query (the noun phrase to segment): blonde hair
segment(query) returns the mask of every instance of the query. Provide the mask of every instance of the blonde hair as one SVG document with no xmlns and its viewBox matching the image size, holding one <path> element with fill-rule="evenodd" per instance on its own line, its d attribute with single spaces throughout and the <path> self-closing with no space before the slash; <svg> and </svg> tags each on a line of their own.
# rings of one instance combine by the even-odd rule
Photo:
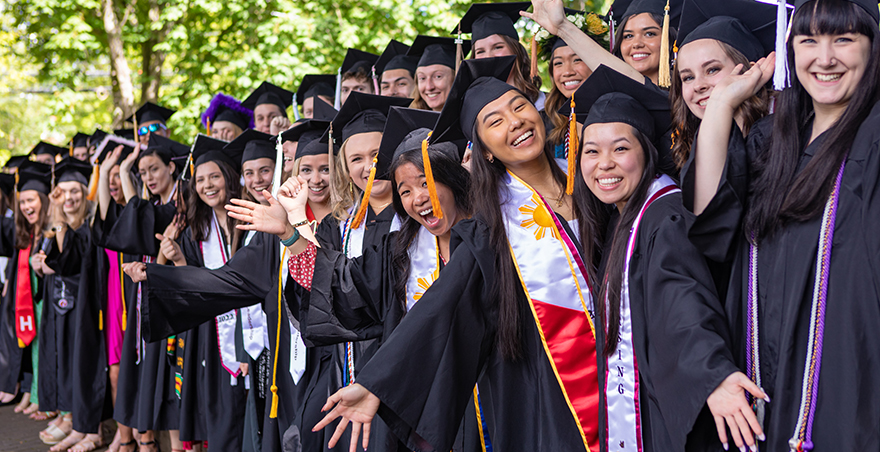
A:
<svg viewBox="0 0 880 452">
<path fill-rule="evenodd" d="M 360 198 L 362 191 L 357 187 L 353 183 L 348 170 L 345 154 L 349 139 L 342 144 L 338 153 L 335 157 L 330 159 L 331 191 L 331 195 L 332 213 L 333 217 L 340 221 L 344 221 L 350 216 L 349 209 L 355 205 L 356 200 Z"/>
</svg>

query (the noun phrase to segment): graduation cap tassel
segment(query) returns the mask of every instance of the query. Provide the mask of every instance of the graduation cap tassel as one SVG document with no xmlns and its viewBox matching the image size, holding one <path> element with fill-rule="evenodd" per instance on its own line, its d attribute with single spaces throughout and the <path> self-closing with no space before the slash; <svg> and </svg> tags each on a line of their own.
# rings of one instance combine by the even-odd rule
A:
<svg viewBox="0 0 880 452">
<path fill-rule="evenodd" d="M 458 32 L 455 40 L 456 48 L 456 60 L 455 73 L 457 74 L 461 64 L 464 58 L 462 44 L 463 46 L 463 41 L 461 37 L 461 25 L 459 22 L 458 28 Z"/>
<path fill-rule="evenodd" d="M 660 61 L 658 81 L 658 85 L 667 89 L 671 84 L 670 63 L 670 45 L 669 36 L 670 20 L 669 13 L 670 9 L 669 0 L 667 0 L 664 10 L 664 15 L 662 27 L 661 45 L 660 52 Z"/>
<path fill-rule="evenodd" d="M 374 90 L 374 94 L 379 95 L 380 93 L 378 78 L 376 72 L 375 64 L 371 70 L 371 76 L 373 83 Z"/>
<path fill-rule="evenodd" d="M 377 170 L 376 168 L 378 155 L 373 158 L 373 161 L 366 187 L 365 188 L 362 199 L 356 214 L 351 224 L 351 229 L 357 229 L 366 216 L 367 208 L 369 205 L 369 201 Z"/>
<path fill-rule="evenodd" d="M 273 197 L 277 197 L 277 194 L 280 188 L 283 168 L 283 164 L 284 160 L 283 154 L 282 137 L 280 132 L 277 136 L 276 145 L 276 160 L 274 173 L 273 177 L 272 194 Z"/>
<path fill-rule="evenodd" d="M 773 81 L 775 91 L 782 91 L 788 84 L 788 65 L 786 40 L 787 30 L 787 4 L 786 0 L 777 0 L 777 10 L 776 33 L 775 49 L 776 53 L 775 67 Z"/>
<path fill-rule="evenodd" d="M 123 253 L 117 253 L 119 260 L 120 287 L 121 298 L 122 312 L 122 317 L 121 328 L 124 333 L 126 331 L 127 321 L 127 307 L 125 299 L 125 288 L 124 284 L 125 278 L 125 274 L 122 270 L 123 264 Z"/>
<path fill-rule="evenodd" d="M 431 131 L 421 144 L 421 151 L 425 175 L 433 212 L 434 216 L 439 219 L 443 219 L 443 213 L 440 205 L 435 182 L 428 152 L 428 141 L 433 132 Z"/>
<path fill-rule="evenodd" d="M 272 395 L 270 413 L 270 419 L 277 419 L 279 398 L 278 394 L 277 379 L 278 355 L 279 351 L 281 334 L 276 334 L 272 374 L 272 384 L 270 388 Z M 280 313 L 283 313 L 282 300 L 282 285 L 284 273 L 284 268 L 286 264 L 285 259 L 285 253 L 282 252 L 279 271 L 277 305 L 278 311 L 276 332 L 280 332 L 281 322 L 281 317 Z"/>
<path fill-rule="evenodd" d="M 87 199 L 90 201 L 95 201 L 99 182 L 100 164 L 96 164 L 93 168 L 89 183 Z"/>
<path fill-rule="evenodd" d="M 334 103 L 334 108 L 338 111 L 341 107 L 341 91 L 342 75 L 342 71 L 341 66 L 338 70 L 336 78 L 335 96 Z"/>
<path fill-rule="evenodd" d="M 615 21 L 613 11 L 613 5 L 609 13 L 608 21 L 610 30 L 609 33 L 609 39 L 610 49 L 614 50 L 615 46 Z"/>
<path fill-rule="evenodd" d="M 69 156 L 73 157 L 73 153 L 74 143 L 73 138 L 72 137 L 69 143 Z"/>
<path fill-rule="evenodd" d="M 579 141 L 577 133 L 577 126 L 575 108 L 575 100 L 573 95 L 570 102 L 571 111 L 569 121 L 567 163 L 567 173 L 566 194 L 571 195 L 573 192 L 575 173 L 576 156 L 579 151 Z"/>
<path fill-rule="evenodd" d="M 206 131 L 208 136 L 211 136 L 211 120 L 210 118 L 206 118 Z"/>
<path fill-rule="evenodd" d="M 294 95 L 293 98 L 292 103 L 292 107 L 295 121 L 299 121 L 301 118 L 301 116 L 299 112 L 299 108 L 298 104 L 296 100 L 296 95 Z"/>
</svg>

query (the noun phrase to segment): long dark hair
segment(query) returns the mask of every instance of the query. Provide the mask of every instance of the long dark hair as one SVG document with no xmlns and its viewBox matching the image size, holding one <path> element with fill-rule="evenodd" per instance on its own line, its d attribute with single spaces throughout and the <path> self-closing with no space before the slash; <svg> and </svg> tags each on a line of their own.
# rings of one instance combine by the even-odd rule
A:
<svg viewBox="0 0 880 452">
<path fill-rule="evenodd" d="M 744 230 L 746 234 L 754 233 L 756 241 L 770 236 L 780 227 L 790 222 L 807 221 L 821 214 L 839 168 L 850 149 L 862 123 L 878 100 L 880 73 L 880 42 L 877 23 L 862 8 L 851 2 L 843 0 L 825 0 L 806 3 L 795 12 L 787 45 L 789 67 L 794 68 L 795 55 L 792 42 L 799 35 L 858 33 L 871 39 L 871 51 L 865 71 L 843 114 L 830 128 L 811 160 L 801 172 L 797 173 L 800 156 L 806 144 L 804 137 L 813 114 L 812 99 L 792 69 L 791 87 L 784 90 L 777 99 L 769 150 L 758 154 L 756 174 L 749 187 L 750 205 L 744 220 Z"/>
<path fill-rule="evenodd" d="M 186 211 L 186 223 L 190 228 L 192 240 L 199 242 L 207 240 L 210 233 L 213 209 L 203 202 L 197 193 L 196 184 L 196 177 L 194 173 L 189 181 L 187 204 L 189 207 Z M 237 171 L 227 163 L 220 161 L 212 161 L 217 164 L 224 178 L 225 198 L 222 205 L 229 204 L 230 200 L 240 191 L 240 177 Z M 227 229 L 233 232 L 230 247 L 234 253 L 240 232 L 235 226 L 235 220 L 227 215 Z"/>
<path fill-rule="evenodd" d="M 673 72 L 671 77 L 670 96 L 672 110 L 673 138 L 672 157 L 677 168 L 681 169 L 688 160 L 701 120 L 692 113 L 685 102 L 682 93 L 683 87 L 677 61 L 673 65 Z M 747 135 L 753 124 L 768 114 L 769 106 L 769 91 L 765 85 L 753 96 L 747 99 L 738 109 L 736 113 L 742 113 L 744 120 L 742 134 Z M 750 62 L 742 53 L 723 41 L 716 41 L 734 65 L 743 64 L 742 74 L 750 68 Z"/>
<path fill-rule="evenodd" d="M 619 24 L 616 28 L 614 36 L 614 46 L 611 53 L 621 59 L 625 61 L 622 56 L 621 47 L 623 33 L 629 20 L 636 15 L 631 15 Z M 669 55 L 671 56 L 675 55 L 674 51 L 675 43 L 677 39 L 677 29 L 671 25 L 669 28 Z M 661 29 L 662 31 L 663 18 L 662 14 L 648 13 Z"/>
<path fill-rule="evenodd" d="M 396 277 L 393 289 L 396 299 L 405 306 L 406 300 L 406 284 L 410 270 L 410 257 L 408 251 L 421 226 L 419 222 L 412 218 L 406 213 L 396 187 L 397 183 L 395 175 L 397 169 L 403 165 L 408 163 L 412 164 L 421 171 L 425 171 L 420 148 L 402 153 L 391 164 L 390 169 L 392 188 L 392 200 L 395 211 L 401 220 L 401 227 L 394 244 L 391 261 Z M 441 152 L 431 154 L 431 165 L 435 181 L 449 188 L 452 192 L 457 211 L 461 215 L 466 217 L 471 214 L 469 199 L 470 178 L 468 172 L 458 160 Z"/>
<path fill-rule="evenodd" d="M 501 187 L 507 176 L 506 167 L 498 158 L 491 162 L 483 157 L 486 149 L 477 132 L 477 124 L 474 124 L 472 133 L 473 141 L 471 165 L 472 189 L 470 193 L 470 204 L 476 216 L 486 224 L 489 230 L 490 245 L 495 252 L 495 261 L 496 277 L 492 284 L 491 300 L 497 303 L 498 313 L 497 322 L 498 326 L 496 347 L 506 359 L 517 360 L 522 355 L 521 342 L 524 326 L 524 319 L 527 314 L 526 307 L 520 300 L 522 293 L 521 284 L 511 256 L 504 218 L 501 211 L 501 206 L 505 201 L 506 190 Z M 544 156 L 549 162 L 553 179 L 563 188 L 566 184 L 566 175 L 554 161 L 554 148 L 545 141 Z"/>
<path fill-rule="evenodd" d="M 41 192 L 37 192 L 41 201 L 41 207 L 38 222 L 33 225 L 29 224 L 20 209 L 19 196 L 15 196 L 14 205 L 16 248 L 23 250 L 32 245 L 32 234 L 36 231 L 41 234 L 48 223 L 48 217 L 49 201 L 48 196 Z M 31 251 L 36 252 L 36 250 Z"/>
<path fill-rule="evenodd" d="M 637 129 L 632 128 L 633 135 L 638 141 L 642 148 L 645 164 L 640 181 L 621 213 L 613 233 L 610 247 L 605 251 L 608 228 L 612 213 L 612 208 L 600 201 L 587 187 L 581 168 L 582 152 L 578 152 L 576 170 L 576 183 L 574 189 L 575 211 L 579 220 L 579 233 L 590 280 L 596 292 L 594 302 L 597 319 L 603 319 L 606 333 L 603 350 L 605 357 L 613 354 L 617 346 L 620 323 L 620 302 L 624 263 L 626 256 L 626 248 L 629 237 L 629 231 L 647 196 L 648 191 L 658 171 L 658 151 L 646 136 Z M 604 281 L 599 279 L 598 267 L 605 253 L 607 256 Z"/>
<path fill-rule="evenodd" d="M 545 113 L 553 125 L 553 129 L 548 131 L 547 141 L 554 145 L 563 143 L 567 133 L 569 124 L 569 118 L 559 113 L 558 110 L 562 107 L 563 103 L 567 102 L 571 99 L 564 95 L 559 89 L 553 79 L 554 75 L 553 58 L 555 51 L 550 54 L 548 65 L 548 70 L 551 81 L 551 88 L 545 99 L 544 108 Z M 582 84 L 587 83 L 589 80 L 584 80 Z"/>
</svg>

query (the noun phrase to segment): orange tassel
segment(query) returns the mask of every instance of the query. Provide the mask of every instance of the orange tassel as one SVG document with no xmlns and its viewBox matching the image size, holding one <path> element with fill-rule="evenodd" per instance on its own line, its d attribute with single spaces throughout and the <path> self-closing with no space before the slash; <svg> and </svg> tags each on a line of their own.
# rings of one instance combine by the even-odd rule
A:
<svg viewBox="0 0 880 452">
<path fill-rule="evenodd" d="M 123 333 L 126 331 L 127 319 L 127 308 L 125 298 L 125 274 L 122 270 L 123 260 L 123 253 L 117 253 L 119 258 L 120 287 L 122 307 L 122 320 L 121 325 Z"/>
<path fill-rule="evenodd" d="M 443 214 L 437 193 L 436 185 L 434 179 L 428 152 L 428 140 L 431 136 L 432 132 L 429 132 L 428 136 L 423 141 L 421 145 L 421 151 L 423 160 L 424 170 L 433 212 L 433 215 L 439 219 L 443 219 Z"/>
<path fill-rule="evenodd" d="M 207 135 L 210 136 L 211 136 L 211 122 L 210 118 L 206 118 L 206 123 Z"/>
<path fill-rule="evenodd" d="M 571 195 L 573 192 L 575 173 L 576 156 L 579 151 L 579 141 L 577 133 L 577 126 L 575 108 L 575 100 L 573 95 L 570 102 L 571 112 L 569 122 L 569 146 L 567 160 L 568 173 L 567 175 L 566 194 Z"/>
<path fill-rule="evenodd" d="M 69 156 L 73 157 L 73 151 L 74 145 L 73 138 L 71 138 L 69 145 Z"/>
<path fill-rule="evenodd" d="M 89 184 L 89 191 L 87 197 L 88 201 L 95 201 L 98 187 L 99 180 L 100 164 L 96 164 L 93 168 Z"/>
<path fill-rule="evenodd" d="M 370 173 L 359 208 L 351 224 L 351 229 L 357 229 L 365 218 L 373 184 L 376 176 L 376 167 L 378 155 L 373 158 L 373 162 Z"/>
</svg>

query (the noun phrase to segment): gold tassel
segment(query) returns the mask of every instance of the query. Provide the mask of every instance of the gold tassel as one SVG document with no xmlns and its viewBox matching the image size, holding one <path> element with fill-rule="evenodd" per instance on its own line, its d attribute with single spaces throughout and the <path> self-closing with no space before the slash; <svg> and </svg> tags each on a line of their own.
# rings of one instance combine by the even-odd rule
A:
<svg viewBox="0 0 880 452">
<path fill-rule="evenodd" d="M 571 111 L 569 122 L 569 146 L 567 160 L 567 167 L 568 171 L 566 189 L 565 193 L 572 196 L 574 184 L 576 157 L 579 150 L 579 139 L 577 133 L 577 126 L 575 108 L 575 97 L 572 95 L 570 103 Z"/>
<path fill-rule="evenodd" d="M 271 419 L 277 418 L 279 398 L 277 393 L 278 389 L 276 381 L 277 373 L 279 346 L 280 348 L 280 336 L 281 316 L 284 311 L 282 305 L 282 277 L 284 276 L 285 256 L 286 252 L 282 250 L 281 257 L 281 261 L 279 270 L 278 293 L 278 310 L 276 311 L 277 321 L 273 368 L 272 373 L 272 384 L 270 389 L 272 396 L 270 414 Z"/>
<path fill-rule="evenodd" d="M 69 143 L 69 156 L 73 157 L 74 142 L 72 137 Z"/>
<path fill-rule="evenodd" d="M 421 145 L 421 150 L 426 180 L 434 216 L 439 219 L 443 219 L 443 214 L 437 193 L 435 181 L 434 179 L 428 152 L 428 140 L 431 136 L 432 132 L 429 132 L 427 137 L 423 141 Z"/>
<path fill-rule="evenodd" d="M 99 331 L 103 331 L 103 310 L 99 310 Z"/>
<path fill-rule="evenodd" d="M 210 118 L 206 118 L 206 123 L 207 135 L 210 136 L 211 136 L 211 122 Z"/>
<path fill-rule="evenodd" d="M 378 154 L 373 159 L 373 161 L 366 187 L 365 188 L 361 202 L 357 212 L 350 226 L 353 229 L 357 229 L 365 218 L 373 184 L 375 179 Z"/>
<path fill-rule="evenodd" d="M 538 76 L 537 60 L 538 48 L 537 38 L 536 37 L 537 33 L 532 36 L 530 46 L 530 72 L 529 77 L 534 77 Z"/>
<path fill-rule="evenodd" d="M 93 168 L 89 184 L 87 200 L 91 201 L 95 201 L 96 196 L 98 187 L 99 180 L 100 164 L 96 164 Z"/>
<path fill-rule="evenodd" d="M 123 253 L 117 253 L 119 258 L 120 287 L 121 296 L 122 304 L 122 331 L 125 332 L 127 323 L 127 308 L 125 298 L 125 294 L 124 281 L 125 275 L 122 270 L 123 260 Z"/>
<path fill-rule="evenodd" d="M 668 88 L 671 84 L 670 65 L 669 33 L 670 23 L 669 12 L 670 8 L 669 4 L 669 0 L 667 0 L 665 7 L 662 28 L 660 55 L 660 63 L 658 79 L 658 85 L 664 88 Z"/>
</svg>

